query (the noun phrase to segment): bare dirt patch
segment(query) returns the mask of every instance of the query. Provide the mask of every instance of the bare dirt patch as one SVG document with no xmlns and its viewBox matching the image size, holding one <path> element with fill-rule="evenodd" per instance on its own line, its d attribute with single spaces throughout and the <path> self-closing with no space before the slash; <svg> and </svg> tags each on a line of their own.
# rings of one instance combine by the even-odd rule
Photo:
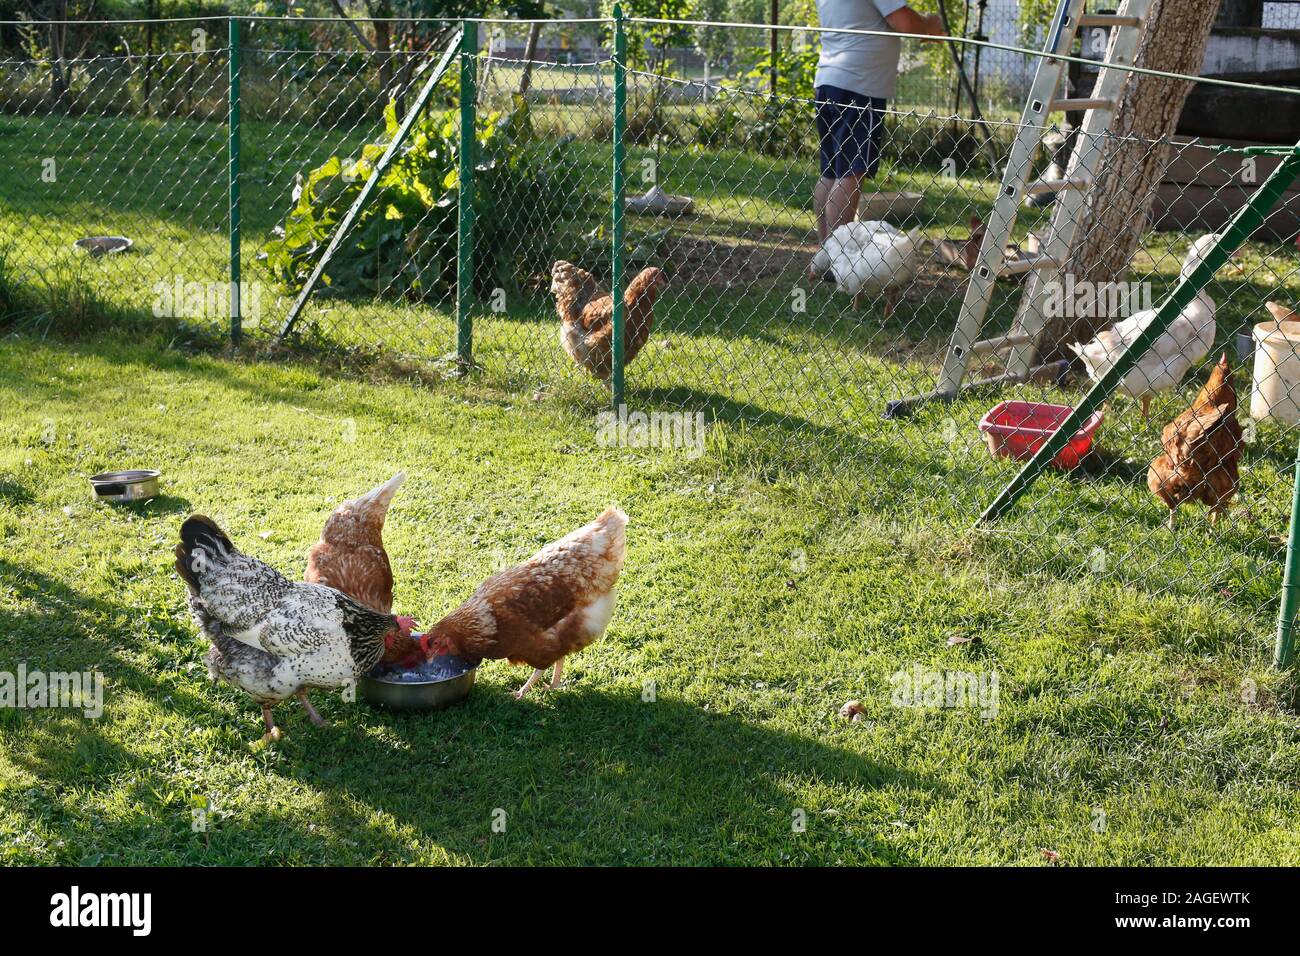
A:
<svg viewBox="0 0 1300 956">
<path fill-rule="evenodd" d="M 664 256 L 675 278 L 690 284 L 721 288 L 744 288 L 763 280 L 772 280 L 792 272 L 801 272 L 815 251 L 814 247 L 793 243 L 771 242 L 729 242 L 715 239 L 681 236 L 668 238 L 664 245 Z"/>
</svg>

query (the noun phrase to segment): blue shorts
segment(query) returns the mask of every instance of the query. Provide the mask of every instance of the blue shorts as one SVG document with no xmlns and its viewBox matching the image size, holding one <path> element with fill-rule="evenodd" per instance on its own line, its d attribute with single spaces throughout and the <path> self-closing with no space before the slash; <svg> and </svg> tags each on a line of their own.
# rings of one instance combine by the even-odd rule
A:
<svg viewBox="0 0 1300 956">
<path fill-rule="evenodd" d="M 880 162 L 886 102 L 883 98 L 870 97 L 829 85 L 822 85 L 815 88 L 816 123 L 820 150 L 821 175 L 825 178 L 844 178 L 851 174 L 870 177 L 874 175 Z"/>
</svg>

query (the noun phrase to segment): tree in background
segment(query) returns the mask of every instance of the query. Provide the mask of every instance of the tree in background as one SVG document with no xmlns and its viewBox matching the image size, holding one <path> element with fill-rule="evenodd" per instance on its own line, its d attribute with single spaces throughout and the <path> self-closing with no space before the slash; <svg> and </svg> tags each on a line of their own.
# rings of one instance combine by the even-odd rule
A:
<svg viewBox="0 0 1300 956">
<path fill-rule="evenodd" d="M 539 22 L 534 22 L 529 25 L 523 56 L 523 64 L 517 92 L 520 97 L 525 96 L 531 85 L 531 81 L 543 24 Z M 543 2 L 522 5 L 521 11 L 514 14 L 521 19 L 536 19 L 549 16 L 548 10 Z"/>
<path fill-rule="evenodd" d="M 629 77 L 629 136 L 633 141 L 656 142 L 669 130 L 662 111 L 663 97 L 666 79 L 676 74 L 671 57 L 671 51 L 692 48 L 694 27 L 665 24 L 633 24 L 626 26 L 628 66 L 633 73 Z M 620 0 L 624 17 L 676 20 L 693 19 L 695 0 Z M 603 0 L 601 16 L 612 17 L 615 0 Z M 649 93 L 644 92 L 647 85 L 636 73 L 650 74 Z"/>
<path fill-rule="evenodd" d="M 432 0 L 330 0 L 334 12 L 348 27 L 364 50 L 375 55 L 375 62 L 382 98 L 394 97 L 398 104 L 398 111 L 402 112 L 402 91 L 406 88 L 415 65 L 415 58 L 406 58 L 400 81 L 396 81 L 393 70 L 393 54 L 396 49 L 426 49 L 437 42 L 439 37 L 449 33 L 449 29 L 436 24 L 416 24 L 401 17 L 441 17 L 456 14 L 461 4 Z M 481 11 L 474 9 L 464 15 L 478 16 Z"/>
<path fill-rule="evenodd" d="M 1076 279 L 1099 283 L 1122 281 L 1146 228 L 1159 181 L 1169 158 L 1170 144 L 1184 103 L 1193 86 L 1192 81 L 1129 73 L 1124 80 L 1111 126 L 1098 157 L 1096 173 L 1067 269 Z M 1210 32 L 1218 12 L 1219 0 L 1154 0 L 1147 18 L 1148 25 L 1133 62 L 1137 67 L 1195 76 L 1199 74 Z M 1068 356 L 1067 343 L 1089 340 L 1098 330 L 1099 320 L 1075 319 L 1053 322 L 1047 330 L 1044 361 Z"/>
<path fill-rule="evenodd" d="M 335 14 L 346 23 L 364 50 L 376 54 L 381 96 L 395 98 L 400 115 L 403 111 L 402 92 L 408 87 L 419 61 L 419 57 L 404 57 L 401 68 L 395 72 L 392 65 L 395 52 L 429 52 L 444 45 L 455 27 L 454 21 L 462 18 L 481 17 L 496 6 L 487 0 L 329 0 Z M 499 7 L 509 16 L 527 19 L 545 16 L 543 0 L 513 0 Z M 436 23 L 430 20 L 443 20 L 448 22 Z"/>
<path fill-rule="evenodd" d="M 746 45 L 742 58 L 749 69 L 747 76 L 754 85 L 767 85 L 779 96 L 811 100 L 814 95 L 814 81 L 820 46 L 816 32 L 779 31 L 777 35 L 775 63 L 769 33 L 758 30 L 744 30 L 740 36 Z M 816 0 L 782 0 L 778 8 L 780 24 L 794 26 L 817 25 Z M 770 19 L 770 4 L 760 0 L 745 0 L 737 5 L 737 11 L 756 18 L 747 22 L 764 23 Z"/>
<path fill-rule="evenodd" d="M 709 80 L 713 66 L 729 64 L 736 48 L 735 30 L 723 27 L 699 27 L 694 30 L 693 45 L 705 61 L 705 80 Z M 727 21 L 731 12 L 732 0 L 697 0 L 693 18 L 708 21 Z"/>
<path fill-rule="evenodd" d="M 45 55 L 50 73 L 50 96 L 52 108 L 65 113 L 71 108 L 71 80 L 68 60 L 81 58 L 96 32 L 91 28 L 75 32 L 71 21 L 79 21 L 101 16 L 96 9 L 96 0 L 26 0 L 25 9 L 20 12 L 20 18 L 30 20 L 34 25 L 25 38 L 29 54 Z"/>
<path fill-rule="evenodd" d="M 659 75 L 668 65 L 669 50 L 691 47 L 694 28 L 690 27 L 649 24 L 630 24 L 626 27 L 629 67 Z M 603 0 L 601 16 L 612 17 L 615 3 L 620 2 L 624 17 L 676 20 L 695 19 L 695 0 Z"/>
</svg>

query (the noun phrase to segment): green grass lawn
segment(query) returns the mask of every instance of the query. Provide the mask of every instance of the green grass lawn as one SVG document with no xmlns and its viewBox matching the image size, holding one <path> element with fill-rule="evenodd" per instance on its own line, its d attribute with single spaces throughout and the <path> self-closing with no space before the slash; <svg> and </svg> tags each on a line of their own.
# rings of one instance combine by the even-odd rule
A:
<svg viewBox="0 0 1300 956">
<path fill-rule="evenodd" d="M 1194 507 L 1172 535 L 1143 481 L 1161 424 L 1186 404 L 1202 373 L 1155 403 L 1149 425 L 1118 398 L 1103 425 L 1099 458 L 1076 475 L 1047 474 L 1010 518 L 980 533 L 970 523 L 1016 469 L 987 455 L 975 423 L 996 398 L 981 394 L 895 422 L 879 417 L 885 400 L 929 388 L 961 296 L 961 277 L 929 269 L 891 320 L 851 312 L 841 295 L 813 289 L 802 312 L 790 305 L 809 246 L 807 161 L 680 148 L 660 152 L 660 181 L 699 205 L 656 250 L 673 272 L 650 344 L 627 373 L 632 407 L 703 414 L 709 426 L 703 452 L 601 447 L 594 425 L 608 394 L 564 360 L 544 290 L 512 290 L 504 310 L 475 313 L 476 371 L 462 380 L 437 374 L 454 338 L 451 305 L 319 297 L 306 322 L 320 346 L 377 348 L 415 361 L 366 376 L 331 372 L 321 363 L 179 350 L 191 331 L 146 319 L 156 281 L 224 278 L 223 128 L 206 123 L 0 118 L 0 236 L 7 276 L 46 305 L 16 318 L 0 353 L 0 669 L 102 670 L 109 682 L 102 720 L 62 711 L 0 710 L 0 859 L 7 862 L 1044 863 L 1049 848 L 1065 863 L 1299 863 L 1295 681 L 1269 668 L 1296 433 L 1262 424 L 1244 454 L 1242 506 L 1214 532 Z M 631 514 L 628 562 L 610 632 L 570 664 L 571 686 L 517 703 L 509 694 L 526 672 L 488 662 L 467 705 L 433 716 L 392 716 L 321 694 L 326 730 L 286 705 L 283 744 L 261 748 L 258 708 L 235 691 L 209 683 L 170 557 L 180 522 L 192 510 L 211 514 L 243 548 L 296 576 L 331 507 L 402 468 L 409 472 L 386 533 L 402 609 L 430 623 L 487 576 L 618 503 Z M 247 124 L 244 274 L 259 279 L 256 250 L 282 216 L 294 172 L 364 142 L 368 132 Z M 879 181 L 927 194 L 917 224 L 929 239 L 962 232 L 970 208 L 991 202 L 993 182 L 895 165 Z M 1222 346 L 1272 298 L 1300 298 L 1295 278 L 1273 249 L 1252 243 L 1245 274 L 1215 280 Z M 894 707 L 890 676 L 916 668 L 999 676 L 998 712 Z M 165 471 L 165 496 L 132 509 L 93 505 L 85 477 L 105 468 L 147 465 Z M 1187 237 L 1152 234 L 1134 267 L 1161 293 L 1171 288 Z M 68 251 L 75 237 L 117 231 L 138 239 L 132 254 L 89 261 Z M 608 146 L 579 143 L 574 180 L 598 181 Z M 1077 401 L 1078 382 L 1000 395 Z M 1009 325 L 1017 296 L 1000 290 L 989 328 Z M 63 335 L 78 308 L 96 317 L 94 334 Z M 41 184 L 41 158 L 57 155 L 59 182 Z M 268 293 L 263 326 L 273 327 L 285 304 Z M 207 833 L 190 829 L 195 806 L 211 806 Z M 849 698 L 864 704 L 860 722 L 835 716 Z M 633 221 L 634 243 L 660 226 Z"/>
<path fill-rule="evenodd" d="M 8 413 L 0 426 L 0 609 L 5 669 L 101 670 L 107 677 L 105 716 L 93 721 L 73 712 L 0 710 L 0 851 L 6 862 L 119 863 L 558 863 L 781 862 L 1042 864 L 1045 847 L 1069 863 L 1296 863 L 1300 750 L 1290 682 L 1270 672 L 1257 632 L 1219 595 L 1186 598 L 1122 583 L 1040 575 L 971 537 L 881 505 L 889 482 L 828 508 L 802 494 L 794 475 L 753 478 L 714 440 L 705 456 L 599 448 L 588 416 L 563 401 L 537 402 L 522 428 L 517 398 L 329 377 L 304 367 L 233 362 L 105 340 L 63 346 L 18 339 L 0 350 L 0 386 Z M 525 672 L 488 662 L 468 704 L 436 715 L 394 716 L 319 694 L 330 728 L 315 729 L 293 705 L 280 713 L 287 740 L 262 749 L 256 706 L 236 691 L 209 683 L 169 554 L 181 519 L 192 510 L 211 514 L 249 551 L 296 575 L 331 506 L 402 467 L 410 473 L 386 530 L 402 608 L 430 621 L 464 597 L 480 579 L 618 501 L 633 518 L 618 612 L 606 637 L 573 659 L 570 686 L 517 703 L 510 694 Z M 916 667 L 1000 675 L 1000 707 L 991 721 L 968 709 L 921 711 L 891 706 L 889 675 Z M 166 472 L 165 496 L 141 507 L 111 508 L 88 501 L 86 475 L 120 463 L 151 463 Z M 848 698 L 862 700 L 865 720 L 845 723 L 834 714 Z M 191 832 L 195 802 L 213 807 L 209 832 Z M 506 810 L 506 832 L 491 829 L 495 809 Z M 807 811 L 806 832 L 791 830 L 795 811 Z"/>
</svg>

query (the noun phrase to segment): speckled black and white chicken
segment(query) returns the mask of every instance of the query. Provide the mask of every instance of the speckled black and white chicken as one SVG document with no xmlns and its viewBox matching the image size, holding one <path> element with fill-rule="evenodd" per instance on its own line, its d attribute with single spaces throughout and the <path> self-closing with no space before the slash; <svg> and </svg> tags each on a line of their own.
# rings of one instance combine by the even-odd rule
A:
<svg viewBox="0 0 1300 956">
<path fill-rule="evenodd" d="M 324 585 L 292 582 L 265 563 L 239 552 L 212 519 L 196 514 L 183 523 L 174 566 L 189 589 L 188 603 L 195 623 L 212 644 L 207 660 L 210 676 L 244 690 L 262 706 L 267 741 L 280 738 L 271 713 L 273 705 L 296 695 L 316 725 L 325 723 L 307 698 L 307 690 L 345 688 L 380 660 L 387 642 L 410 638 L 405 623 L 394 616 L 373 610 Z"/>
</svg>

